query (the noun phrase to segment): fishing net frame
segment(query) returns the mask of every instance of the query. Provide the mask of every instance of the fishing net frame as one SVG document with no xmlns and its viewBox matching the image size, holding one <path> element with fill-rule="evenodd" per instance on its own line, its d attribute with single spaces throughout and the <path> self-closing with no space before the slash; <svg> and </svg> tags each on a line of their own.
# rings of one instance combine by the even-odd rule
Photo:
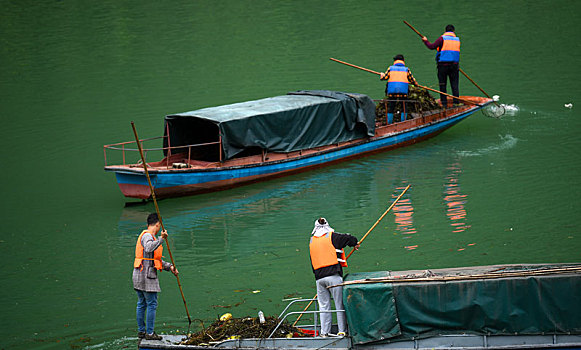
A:
<svg viewBox="0 0 581 350">
<path fill-rule="evenodd" d="M 503 116 L 506 112 L 506 111 L 505 107 L 501 104 L 494 103 L 494 104 L 489 105 L 481 109 L 482 112 L 486 117 L 495 118 L 497 119 Z"/>
</svg>

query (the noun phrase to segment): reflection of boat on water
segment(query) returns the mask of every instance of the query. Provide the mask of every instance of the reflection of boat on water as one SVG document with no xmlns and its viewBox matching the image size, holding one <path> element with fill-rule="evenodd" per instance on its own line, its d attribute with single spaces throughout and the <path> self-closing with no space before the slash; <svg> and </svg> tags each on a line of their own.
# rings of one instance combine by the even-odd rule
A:
<svg viewBox="0 0 581 350">
<path fill-rule="evenodd" d="M 146 149 L 146 153 L 163 151 L 163 160 L 148 162 L 148 169 L 157 197 L 173 197 L 213 191 L 307 170 L 366 155 L 412 144 L 436 135 L 467 117 L 493 100 L 477 97 L 462 97 L 475 104 L 414 114 L 408 113 L 412 118 L 387 125 L 375 120 L 375 103 L 366 95 L 342 93 L 330 91 L 300 91 L 281 96 L 194 111 L 166 116 L 162 148 Z M 146 199 L 151 195 L 142 165 L 128 162 L 129 152 L 137 150 L 127 148 L 133 141 L 104 146 L 106 166 L 104 170 L 114 172 L 121 190 L 126 197 Z M 122 160 L 121 165 L 107 165 L 107 150 L 121 150 Z"/>
<path fill-rule="evenodd" d="M 343 284 L 343 299 L 349 327 L 349 336 L 337 338 L 310 337 L 302 338 L 289 338 L 231 339 L 216 342 L 210 346 L 179 345 L 184 336 L 164 336 L 163 341 L 141 341 L 138 349 L 206 349 L 210 348 L 287 349 L 410 349 L 518 350 L 533 349 L 581 349 L 581 297 L 581 264 L 572 264 L 546 264 L 502 265 L 399 272 L 381 271 L 365 273 L 355 273 L 347 275 Z M 315 317 L 313 324 L 296 326 L 317 335 L 317 322 Z M 280 318 L 294 317 L 302 312 L 293 313 L 285 310 Z M 318 311 L 306 311 L 315 316 Z"/>
</svg>

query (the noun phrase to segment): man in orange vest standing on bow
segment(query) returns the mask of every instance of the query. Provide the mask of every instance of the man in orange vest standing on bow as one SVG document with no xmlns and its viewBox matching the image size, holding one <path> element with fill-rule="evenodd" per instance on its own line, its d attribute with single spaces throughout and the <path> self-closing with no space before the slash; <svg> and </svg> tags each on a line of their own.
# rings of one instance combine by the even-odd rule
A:
<svg viewBox="0 0 581 350">
<path fill-rule="evenodd" d="M 455 27 L 450 24 L 445 27 L 445 33 L 440 36 L 434 43 L 430 43 L 426 37 L 422 37 L 423 43 L 431 50 L 437 49 L 436 57 L 439 86 L 441 92 L 446 92 L 447 80 L 449 78 L 453 96 L 458 97 L 459 95 L 459 70 L 460 48 L 460 40 L 455 33 Z M 441 103 L 444 108 L 447 108 L 447 96 L 440 94 Z M 453 103 L 457 104 L 458 100 L 454 99 Z"/>
<path fill-rule="evenodd" d="M 315 221 L 315 225 L 312 232 L 309 246 L 311 262 L 316 281 L 317 293 L 319 308 L 322 312 L 320 316 L 321 322 L 321 336 L 325 337 L 330 335 L 332 323 L 332 313 L 327 311 L 331 311 L 331 294 L 334 300 L 336 310 L 343 310 L 342 293 L 342 286 L 327 289 L 327 287 L 336 285 L 343 282 L 343 274 L 342 267 L 347 267 L 345 255 L 343 248 L 350 246 L 359 248 L 358 239 L 352 235 L 337 233 L 331 228 L 325 218 L 320 218 Z M 342 311 L 337 313 L 338 331 L 337 336 L 346 336 L 347 325 L 345 313 Z"/>
<path fill-rule="evenodd" d="M 156 239 L 156 235 L 160 232 L 161 224 L 157 213 L 151 213 L 147 219 L 147 229 L 141 232 L 137 240 L 135 252 L 134 268 L 133 273 L 133 284 L 138 296 L 136 314 L 138 329 L 138 338 L 144 338 L 150 340 L 160 340 L 163 338 L 154 332 L 154 327 L 157 305 L 157 293 L 161 291 L 157 274 L 157 272 L 162 270 L 171 271 L 175 276 L 179 275 L 177 269 L 172 264 L 162 260 L 163 242 L 168 236 L 167 231 L 162 231 L 160 239 Z"/>
</svg>

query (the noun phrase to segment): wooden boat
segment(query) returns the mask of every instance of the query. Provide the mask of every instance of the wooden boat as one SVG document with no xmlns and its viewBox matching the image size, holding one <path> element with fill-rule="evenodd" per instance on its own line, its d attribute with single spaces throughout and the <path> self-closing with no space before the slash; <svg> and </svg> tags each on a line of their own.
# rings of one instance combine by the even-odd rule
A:
<svg viewBox="0 0 581 350">
<path fill-rule="evenodd" d="M 141 341 L 138 346 L 140 350 L 175 349 L 334 349 L 370 350 L 397 349 L 415 350 L 419 349 L 474 350 L 581 349 L 581 264 L 537 264 L 484 266 L 418 271 L 380 271 L 347 275 L 343 287 L 343 302 L 348 322 L 349 336 L 325 338 L 317 336 L 302 338 L 284 338 L 228 339 L 204 346 L 185 345 L 184 336 L 174 335 L 164 335 L 161 341 Z M 291 312 L 288 306 L 278 318 L 282 320 L 304 312 Z M 296 326 L 313 329 L 315 335 L 318 327 L 316 317 L 313 324 Z M 318 311 L 306 311 L 316 316 Z M 305 302 L 311 299 L 293 301 Z"/>
<path fill-rule="evenodd" d="M 491 103 L 491 99 L 479 97 L 463 96 L 463 100 L 470 103 L 446 109 L 438 109 L 421 113 L 408 113 L 408 119 L 387 125 L 386 120 L 376 120 L 376 103 L 365 95 L 330 91 L 313 90 L 295 92 L 281 96 L 165 116 L 164 136 L 141 141 L 164 140 L 161 148 L 145 148 L 145 153 L 162 152 L 157 161 L 147 161 L 148 169 L 157 198 L 182 196 L 219 190 L 303 171 L 412 144 L 433 137 Z M 137 155 L 135 141 L 104 145 L 105 170 L 114 172 L 121 191 L 127 197 L 146 199 L 152 195 L 141 163 L 129 161 L 130 154 Z M 115 151 L 121 154 L 120 164 L 108 165 L 108 152 Z"/>
</svg>

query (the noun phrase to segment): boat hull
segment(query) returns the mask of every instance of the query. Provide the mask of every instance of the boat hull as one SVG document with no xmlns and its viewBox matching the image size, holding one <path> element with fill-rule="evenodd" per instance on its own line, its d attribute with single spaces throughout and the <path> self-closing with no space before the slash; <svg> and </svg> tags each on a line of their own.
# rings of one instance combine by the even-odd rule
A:
<svg viewBox="0 0 581 350">
<path fill-rule="evenodd" d="M 183 196 L 216 191 L 305 171 L 320 167 L 393 149 L 410 145 L 435 136 L 466 118 L 485 105 L 472 107 L 460 112 L 441 119 L 420 118 L 398 123 L 387 134 L 366 139 L 357 142 L 323 151 L 276 161 L 270 161 L 238 166 L 209 168 L 205 169 L 183 169 L 149 170 L 151 180 L 157 197 L 162 198 Z M 117 181 L 122 192 L 126 197 L 144 199 L 150 198 L 151 193 L 143 169 L 138 168 L 130 169 L 124 168 L 106 167 L 105 170 L 116 172 Z"/>
<path fill-rule="evenodd" d="M 581 335 L 522 335 L 518 336 L 508 335 L 491 336 L 483 335 L 457 334 L 459 335 L 436 336 L 407 341 L 389 342 L 377 344 L 368 344 L 360 345 L 354 344 L 349 337 L 337 338 L 294 338 L 240 339 L 224 341 L 212 346 L 178 345 L 185 336 L 173 335 L 163 335 L 163 341 L 141 341 L 137 348 L 141 350 L 152 350 L 169 349 L 173 350 L 228 349 L 271 349 L 275 350 L 296 349 L 307 350 L 311 349 L 356 350 L 429 350 L 437 349 L 442 350 L 539 350 L 547 349 L 558 350 L 581 350 Z"/>
</svg>

